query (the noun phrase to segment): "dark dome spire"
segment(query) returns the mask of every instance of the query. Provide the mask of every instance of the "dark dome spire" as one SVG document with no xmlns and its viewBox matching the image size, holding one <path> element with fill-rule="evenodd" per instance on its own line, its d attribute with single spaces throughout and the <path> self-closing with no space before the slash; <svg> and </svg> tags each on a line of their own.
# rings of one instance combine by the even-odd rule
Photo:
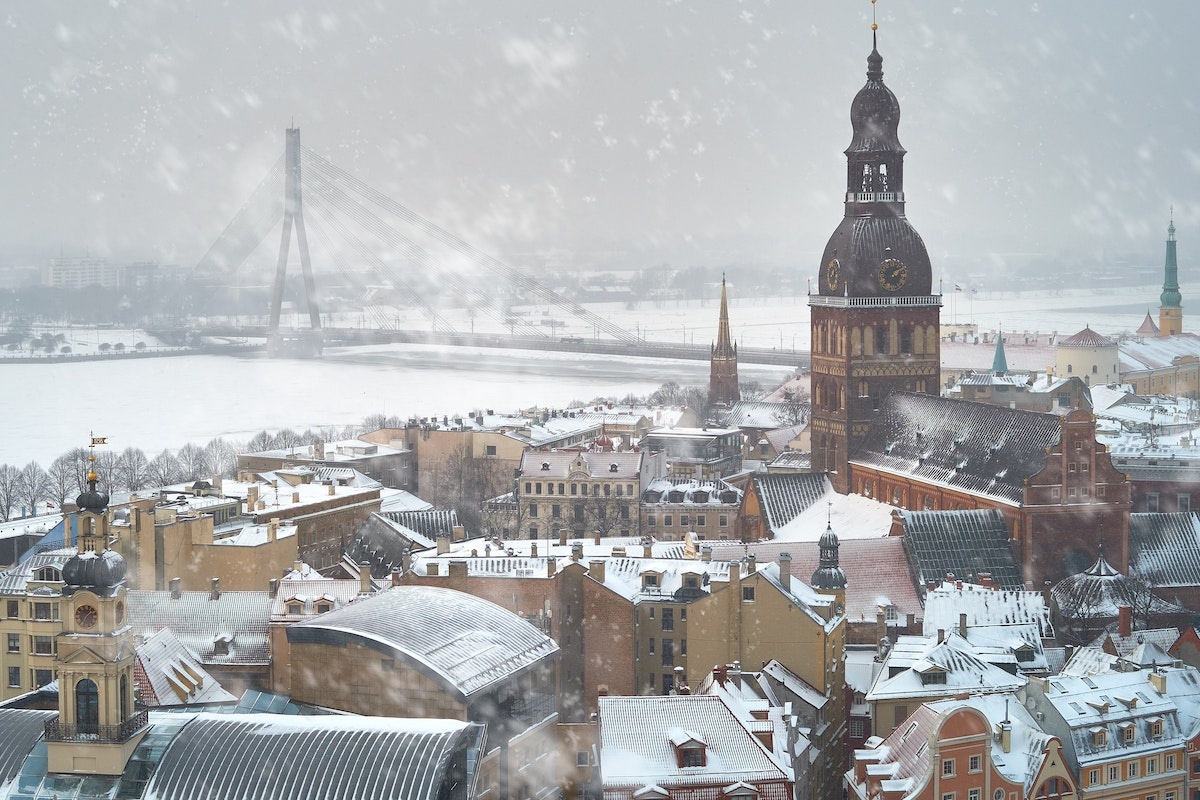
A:
<svg viewBox="0 0 1200 800">
<path fill-rule="evenodd" d="M 847 578 L 839 563 L 839 541 L 830 524 L 820 538 L 819 543 L 819 567 L 813 574 L 811 584 L 813 588 L 819 591 L 842 590 L 847 587 Z"/>
<path fill-rule="evenodd" d="M 115 551 L 106 549 L 101 552 L 87 551 L 77 553 L 64 564 L 62 570 L 63 581 L 66 587 L 97 589 L 103 595 L 123 582 L 127 572 L 127 564 L 124 558 Z"/>
<path fill-rule="evenodd" d="M 900 116 L 899 102 L 890 89 L 884 84 L 882 67 L 883 59 L 877 48 L 876 36 L 873 32 L 873 48 L 867 59 L 867 81 L 851 103 L 851 120 L 853 128 L 853 139 L 845 154 L 861 152 L 888 152 L 904 154 L 904 150 L 899 142 L 897 133 Z"/>
</svg>

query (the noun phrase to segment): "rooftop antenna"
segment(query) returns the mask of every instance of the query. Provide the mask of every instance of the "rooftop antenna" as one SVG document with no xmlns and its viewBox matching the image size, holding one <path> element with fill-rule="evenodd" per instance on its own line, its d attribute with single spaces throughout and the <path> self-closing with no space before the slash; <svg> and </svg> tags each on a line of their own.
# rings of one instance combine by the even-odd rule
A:
<svg viewBox="0 0 1200 800">
<path fill-rule="evenodd" d="M 827 527 L 831 528 L 832 501 L 830 499 L 827 503 Z"/>
<path fill-rule="evenodd" d="M 1009 723 L 1009 698 L 1005 698 L 1005 710 L 1004 723 Z"/>
</svg>

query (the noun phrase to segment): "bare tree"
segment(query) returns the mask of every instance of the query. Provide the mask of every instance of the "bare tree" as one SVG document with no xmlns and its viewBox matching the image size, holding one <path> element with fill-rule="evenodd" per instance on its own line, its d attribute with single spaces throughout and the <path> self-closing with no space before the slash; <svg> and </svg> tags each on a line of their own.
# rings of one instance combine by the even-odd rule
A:
<svg viewBox="0 0 1200 800">
<path fill-rule="evenodd" d="M 47 498 L 49 489 L 49 479 L 44 469 L 35 461 L 30 461 L 20 472 L 18 484 L 18 501 L 28 515 L 36 514 L 36 506 Z"/>
<path fill-rule="evenodd" d="M 465 446 L 461 446 L 450 454 L 435 472 L 433 478 L 433 504 L 453 508 L 457 513 L 460 523 L 472 534 L 481 531 L 483 522 L 481 507 L 484 501 L 497 496 L 509 488 L 507 471 L 501 463 L 495 460 L 471 456 Z"/>
<path fill-rule="evenodd" d="M 208 442 L 205 448 L 205 459 L 208 472 L 213 475 L 219 474 L 228 477 L 236 476 L 237 457 L 238 447 L 234 444 L 221 437 L 216 437 Z"/>
<path fill-rule="evenodd" d="M 106 491 L 110 493 L 123 487 L 120 481 L 120 476 L 118 470 L 118 455 L 114 452 L 105 450 L 96 454 L 92 467 L 97 474 L 100 486 Z"/>
<path fill-rule="evenodd" d="M 790 427 L 803 424 L 808 420 L 810 409 L 809 398 L 807 392 L 785 389 L 778 408 L 774 415 L 779 424 L 783 427 Z"/>
<path fill-rule="evenodd" d="M 62 507 L 71 496 L 80 493 L 83 487 L 78 481 L 78 474 L 75 468 L 75 458 L 74 451 L 62 454 L 53 461 L 47 471 L 49 483 L 48 498 Z"/>
<path fill-rule="evenodd" d="M 186 481 L 198 479 L 204 475 L 206 466 L 204 449 L 195 444 L 190 442 L 178 450 L 177 458 L 181 472 L 181 480 Z"/>
<path fill-rule="evenodd" d="M 117 459 L 117 476 L 124 488 L 134 491 L 144 488 L 148 483 L 147 469 L 149 462 L 144 452 L 140 449 L 131 447 L 125 449 Z"/>
<path fill-rule="evenodd" d="M 0 464 L 0 519 L 6 521 L 10 519 L 12 510 L 18 501 L 20 490 L 20 470 L 8 464 Z"/>
<path fill-rule="evenodd" d="M 70 450 L 61 457 L 67 460 L 74 472 L 74 482 L 80 492 L 86 487 L 86 476 L 89 470 L 89 450 L 86 448 L 78 447 Z"/>
<path fill-rule="evenodd" d="M 252 453 L 262 452 L 275 449 L 276 445 L 275 437 L 266 430 L 259 432 L 247 442 L 245 452 Z"/>
<path fill-rule="evenodd" d="M 169 450 L 164 450 L 147 464 L 146 474 L 148 485 L 159 487 L 177 483 L 182 480 L 182 469 L 177 458 Z"/>
</svg>

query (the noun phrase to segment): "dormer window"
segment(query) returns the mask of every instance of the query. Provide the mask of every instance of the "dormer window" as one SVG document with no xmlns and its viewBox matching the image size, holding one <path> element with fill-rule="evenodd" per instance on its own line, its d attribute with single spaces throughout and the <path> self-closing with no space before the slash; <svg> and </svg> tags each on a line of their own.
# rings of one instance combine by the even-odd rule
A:
<svg viewBox="0 0 1200 800">
<path fill-rule="evenodd" d="M 670 740 L 676 751 L 677 765 L 681 768 L 705 767 L 707 763 L 706 751 L 707 747 L 706 741 L 697 733 L 679 728 L 672 728 L 669 734 Z"/>
<path fill-rule="evenodd" d="M 36 574 L 36 580 L 43 582 L 56 582 L 61 581 L 61 575 L 58 569 L 52 566 L 47 566 L 39 569 Z"/>
<path fill-rule="evenodd" d="M 1093 745 L 1096 747 L 1105 747 L 1107 740 L 1107 732 L 1105 728 L 1102 727 L 1092 728 L 1092 735 Z"/>
<path fill-rule="evenodd" d="M 1135 738 L 1135 727 L 1133 723 L 1125 723 L 1121 725 L 1122 739 L 1124 743 L 1132 743 Z"/>
<path fill-rule="evenodd" d="M 541 466 L 541 470 L 544 471 L 549 471 L 550 469 L 550 463 L 548 462 L 542 462 Z"/>
<path fill-rule="evenodd" d="M 659 585 L 659 575 L 655 573 L 645 573 L 642 577 L 642 584 L 644 588 L 657 588 Z"/>
<path fill-rule="evenodd" d="M 213 644 L 213 656 L 229 656 L 231 639 L 225 636 L 220 636 L 215 638 Z"/>
<path fill-rule="evenodd" d="M 1161 738 L 1163 734 L 1163 721 L 1159 718 L 1155 718 L 1150 721 L 1150 728 L 1151 736 L 1155 738 Z"/>
<path fill-rule="evenodd" d="M 316 603 L 315 610 L 317 614 L 323 614 L 328 612 L 332 610 L 332 605 L 327 602 Z"/>
<path fill-rule="evenodd" d="M 287 613 L 292 616 L 303 615 L 303 604 L 296 602 L 290 602 L 287 606 Z"/>
<path fill-rule="evenodd" d="M 611 463 L 609 469 L 609 473 L 614 473 L 618 472 L 618 464 L 614 463 Z"/>
</svg>

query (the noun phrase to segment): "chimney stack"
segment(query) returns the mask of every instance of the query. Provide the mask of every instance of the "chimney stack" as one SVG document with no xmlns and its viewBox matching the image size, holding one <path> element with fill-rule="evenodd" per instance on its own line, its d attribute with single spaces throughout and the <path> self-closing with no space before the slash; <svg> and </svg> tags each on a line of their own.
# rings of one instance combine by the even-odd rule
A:
<svg viewBox="0 0 1200 800">
<path fill-rule="evenodd" d="M 396 586 L 400 585 L 401 579 L 401 572 L 399 568 L 393 568 L 391 571 L 391 585 Z"/>
<path fill-rule="evenodd" d="M 780 584 L 785 592 L 790 592 L 791 564 L 791 556 L 789 552 L 781 552 L 778 557 L 779 577 Z"/>
<path fill-rule="evenodd" d="M 565 547 L 567 543 L 567 528 L 561 528 L 559 534 L 559 538 L 558 542 L 559 546 Z"/>
<path fill-rule="evenodd" d="M 701 561 L 705 563 L 710 563 L 712 559 L 712 550 L 711 545 L 704 544 L 701 548 Z"/>
<path fill-rule="evenodd" d="M 268 583 L 269 587 L 269 596 L 272 598 L 276 598 L 278 591 L 279 578 L 271 578 Z"/>
<path fill-rule="evenodd" d="M 450 537 L 444 534 L 439 534 L 436 539 L 437 553 L 439 555 L 444 555 L 449 553 L 450 549 Z"/>
<path fill-rule="evenodd" d="M 748 573 L 752 573 L 756 572 L 757 568 L 756 563 L 756 556 L 753 552 L 747 555 Z"/>
<path fill-rule="evenodd" d="M 605 566 L 606 562 L 602 559 L 593 559 L 589 561 L 588 573 L 599 583 L 604 583 L 605 579 Z"/>
<path fill-rule="evenodd" d="M 530 553 L 531 557 L 536 558 L 538 555 L 538 549 L 537 540 L 531 542 Z"/>
<path fill-rule="evenodd" d="M 359 566 L 360 594 L 368 594 L 372 593 L 373 589 L 370 572 L 370 566 L 368 561 L 362 561 Z"/>
<path fill-rule="evenodd" d="M 582 542 L 573 542 L 571 546 L 571 555 L 572 561 L 577 562 L 581 561 L 583 556 L 583 546 Z"/>
<path fill-rule="evenodd" d="M 328 486 L 328 496 L 336 496 L 336 488 L 335 484 L 331 482 Z M 298 492 L 295 496 L 296 498 L 296 502 L 298 502 Z"/>
<path fill-rule="evenodd" d="M 960 612 L 959 617 L 959 635 L 965 639 L 967 636 L 967 612 Z"/>
<path fill-rule="evenodd" d="M 465 527 L 461 525 L 454 525 L 451 530 L 451 534 L 453 541 L 463 541 L 466 537 Z"/>
<path fill-rule="evenodd" d="M 277 518 L 272 518 L 267 525 L 267 541 L 272 542 L 276 541 L 278 533 L 279 519 Z"/>
<path fill-rule="evenodd" d="M 220 580 L 217 576 L 210 579 L 210 600 L 217 600 L 221 597 L 220 584 Z"/>
<path fill-rule="evenodd" d="M 292 504 L 300 504 L 300 494 L 297 490 L 292 493 Z"/>
<path fill-rule="evenodd" d="M 178 600 L 181 596 L 181 577 L 174 577 L 170 579 L 169 584 L 170 595 L 172 599 Z"/>
<path fill-rule="evenodd" d="M 1118 621 L 1119 635 L 1124 638 L 1128 638 L 1132 636 L 1132 607 L 1127 605 L 1123 605 L 1118 607 Z"/>
<path fill-rule="evenodd" d="M 601 534 L 599 530 L 594 532 L 593 539 L 593 545 L 601 545 Z"/>
</svg>

